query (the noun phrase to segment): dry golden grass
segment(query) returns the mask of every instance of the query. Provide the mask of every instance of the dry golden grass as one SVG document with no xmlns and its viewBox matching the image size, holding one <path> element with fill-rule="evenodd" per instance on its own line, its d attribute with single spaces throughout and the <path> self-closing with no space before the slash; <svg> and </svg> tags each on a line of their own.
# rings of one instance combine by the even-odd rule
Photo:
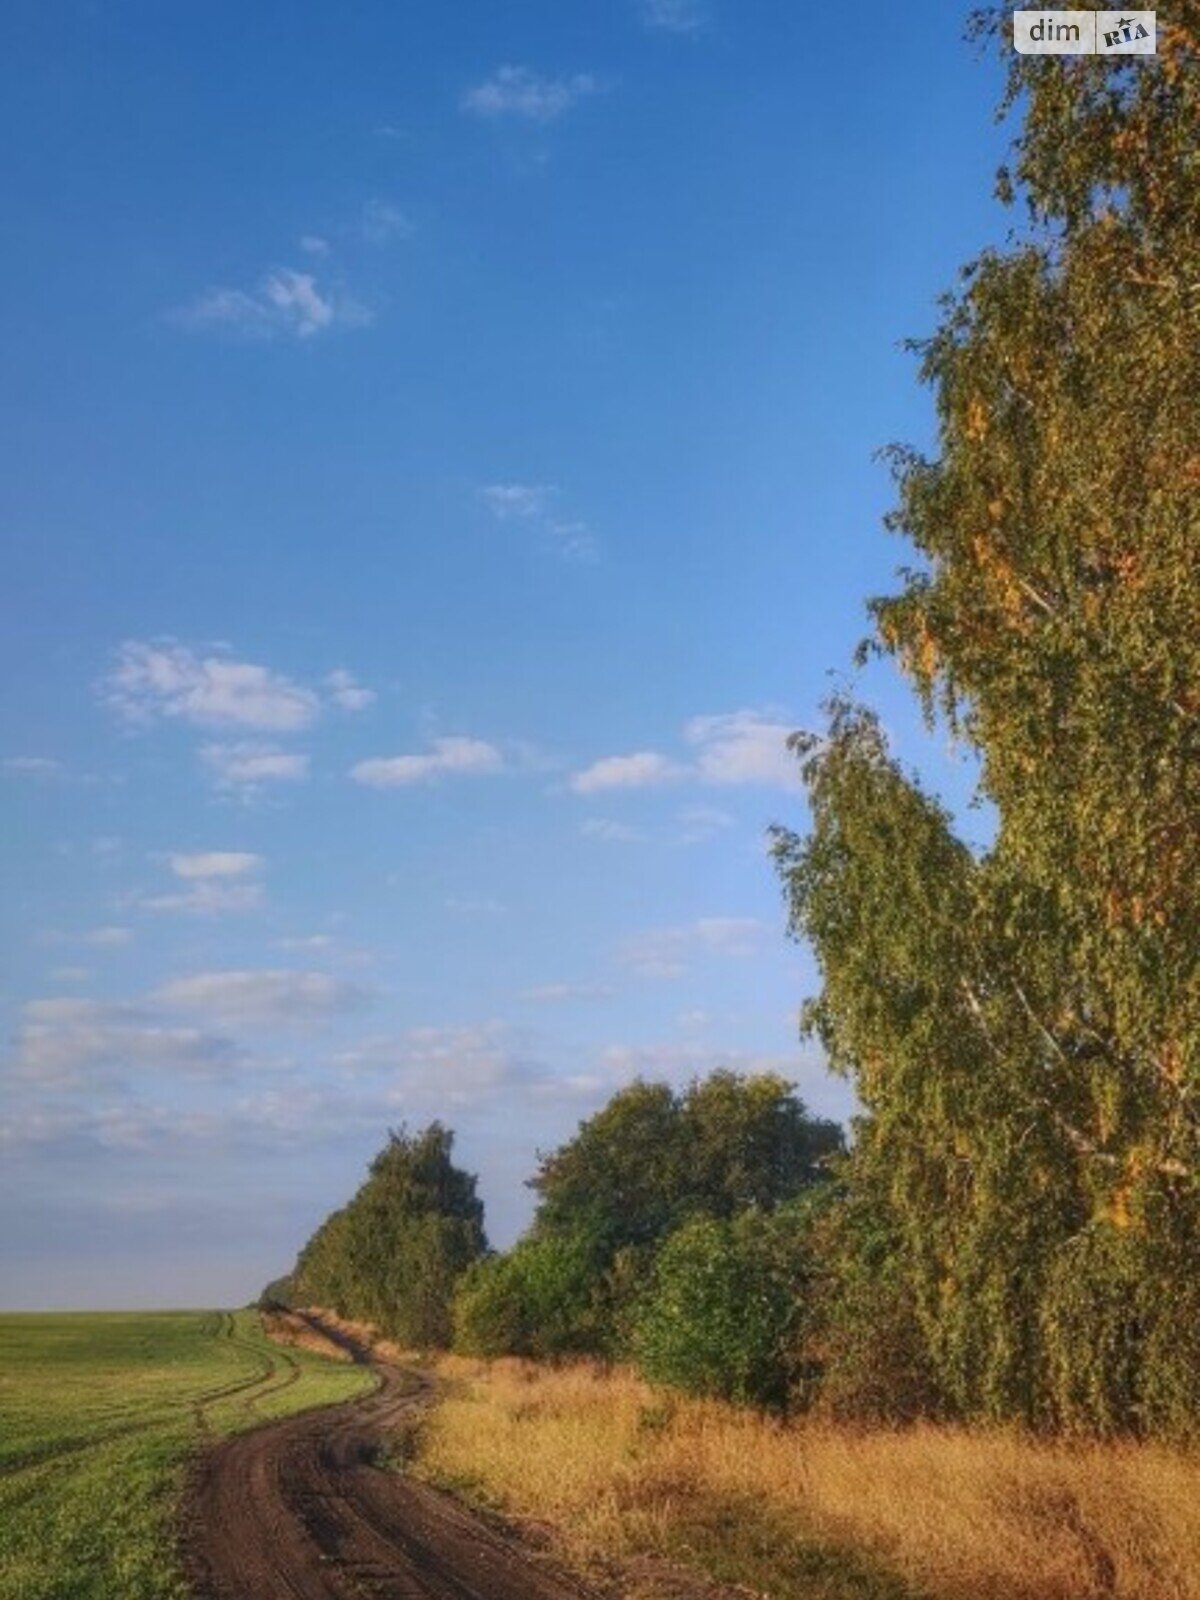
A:
<svg viewBox="0 0 1200 1600">
<path fill-rule="evenodd" d="M 299 1316 L 287 1310 L 272 1309 L 260 1312 L 260 1319 L 263 1331 L 272 1342 L 294 1348 L 303 1349 L 326 1358 L 346 1363 L 352 1360 L 349 1351 L 335 1340 L 322 1334 L 320 1330 Z"/>
<path fill-rule="evenodd" d="M 611 1374 L 584 1364 L 553 1370 L 511 1360 L 485 1364 L 449 1357 L 440 1363 L 449 1394 L 431 1420 L 421 1455 L 425 1471 L 514 1513 L 552 1524 L 578 1559 L 703 1550 L 720 1532 L 758 1521 L 760 1556 L 767 1527 L 786 1541 L 860 1553 L 870 1565 L 852 1584 L 805 1587 L 761 1560 L 748 1572 L 724 1563 L 723 1577 L 742 1577 L 763 1595 L 895 1594 L 882 1575 L 889 1572 L 911 1591 L 950 1600 L 1200 1600 L 1200 1461 L 1156 1447 L 1038 1442 L 1016 1434 L 926 1427 L 900 1432 L 854 1432 L 807 1424 L 787 1426 L 716 1404 L 665 1397 L 626 1373 Z"/>
<path fill-rule="evenodd" d="M 377 1329 L 372 1324 L 347 1318 L 328 1308 L 318 1306 L 304 1307 L 307 1315 L 318 1318 L 322 1324 L 353 1339 L 385 1360 L 400 1363 L 420 1362 L 423 1358 L 422 1353 L 405 1349 L 380 1335 Z M 346 1360 L 350 1358 L 344 1347 L 330 1339 Z"/>
</svg>

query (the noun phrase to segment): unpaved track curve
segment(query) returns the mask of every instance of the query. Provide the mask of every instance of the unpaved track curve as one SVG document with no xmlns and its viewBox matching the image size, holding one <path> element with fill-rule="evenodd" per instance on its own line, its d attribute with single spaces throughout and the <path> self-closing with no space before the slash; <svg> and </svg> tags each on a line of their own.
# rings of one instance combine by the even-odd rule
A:
<svg viewBox="0 0 1200 1600">
<path fill-rule="evenodd" d="M 543 1566 L 448 1496 L 375 1464 L 391 1430 L 412 1423 L 432 1399 L 433 1383 L 421 1373 L 374 1361 L 381 1387 L 364 1399 L 295 1416 L 234 1437 L 206 1449 L 197 1462 L 185 1501 L 184 1557 L 197 1600 L 586 1600 L 585 1591 L 564 1575 Z M 356 1360 L 371 1359 L 363 1349 L 343 1338 Z"/>
</svg>

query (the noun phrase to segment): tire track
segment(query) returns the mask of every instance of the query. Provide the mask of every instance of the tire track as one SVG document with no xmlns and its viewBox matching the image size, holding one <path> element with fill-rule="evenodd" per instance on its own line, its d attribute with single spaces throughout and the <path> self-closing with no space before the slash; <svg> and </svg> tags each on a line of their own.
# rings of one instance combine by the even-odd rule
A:
<svg viewBox="0 0 1200 1600">
<path fill-rule="evenodd" d="M 412 1427 L 434 1398 L 434 1384 L 423 1375 L 382 1362 L 371 1362 L 381 1381 L 375 1393 L 347 1404 L 305 1413 L 230 1438 L 207 1449 L 196 1463 L 185 1502 L 184 1557 L 197 1600 L 586 1600 L 585 1591 L 569 1577 L 521 1549 L 451 1497 L 376 1465 L 380 1450 L 397 1428 Z M 313 1326 L 344 1345 L 357 1362 L 372 1361 L 362 1346 L 313 1320 Z"/>
</svg>

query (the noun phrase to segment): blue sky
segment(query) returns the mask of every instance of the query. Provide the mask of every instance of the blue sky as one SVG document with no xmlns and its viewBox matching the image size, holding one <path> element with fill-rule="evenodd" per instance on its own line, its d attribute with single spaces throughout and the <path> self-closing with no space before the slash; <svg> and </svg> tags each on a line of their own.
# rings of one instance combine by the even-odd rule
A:
<svg viewBox="0 0 1200 1600">
<path fill-rule="evenodd" d="M 890 439 L 928 440 L 931 408 L 898 341 L 932 327 L 937 292 L 1007 223 L 991 198 L 999 69 L 964 46 L 953 7 L 864 5 L 847 20 L 771 0 L 547 0 L 165 7 L 147 0 L 8 7 L 0 81 L 6 174 L 0 511 L 7 544 L 0 783 L 5 845 L 0 1301 L 11 1306 L 231 1302 L 249 1297 L 354 1186 L 390 1124 L 445 1118 L 481 1179 L 493 1238 L 507 1243 L 526 1219 L 533 1158 L 637 1073 L 679 1081 L 719 1064 L 786 1071 L 814 1110 L 844 1117 L 851 1097 L 796 1037 L 795 1011 L 815 980 L 807 954 L 787 943 L 763 831 L 804 820 L 783 734 L 809 724 L 905 551 L 879 529 L 890 486 L 871 452 Z M 904 753 L 960 808 L 969 778 L 886 667 L 859 677 Z"/>
</svg>

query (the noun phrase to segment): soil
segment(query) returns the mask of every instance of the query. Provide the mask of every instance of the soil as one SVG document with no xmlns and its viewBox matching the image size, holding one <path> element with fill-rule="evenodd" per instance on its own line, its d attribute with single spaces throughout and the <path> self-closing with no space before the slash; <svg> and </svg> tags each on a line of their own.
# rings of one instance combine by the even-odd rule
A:
<svg viewBox="0 0 1200 1600">
<path fill-rule="evenodd" d="M 389 1466 L 389 1452 L 413 1431 L 434 1396 L 434 1381 L 419 1371 L 382 1361 L 349 1334 L 314 1321 L 314 1332 L 337 1341 L 355 1361 L 370 1362 L 381 1379 L 378 1389 L 364 1399 L 295 1416 L 216 1443 L 198 1457 L 185 1497 L 183 1542 L 186 1567 L 197 1600 L 588 1600 L 592 1593 L 504 1529 L 480 1518 L 453 1497 L 414 1481 Z"/>
</svg>

